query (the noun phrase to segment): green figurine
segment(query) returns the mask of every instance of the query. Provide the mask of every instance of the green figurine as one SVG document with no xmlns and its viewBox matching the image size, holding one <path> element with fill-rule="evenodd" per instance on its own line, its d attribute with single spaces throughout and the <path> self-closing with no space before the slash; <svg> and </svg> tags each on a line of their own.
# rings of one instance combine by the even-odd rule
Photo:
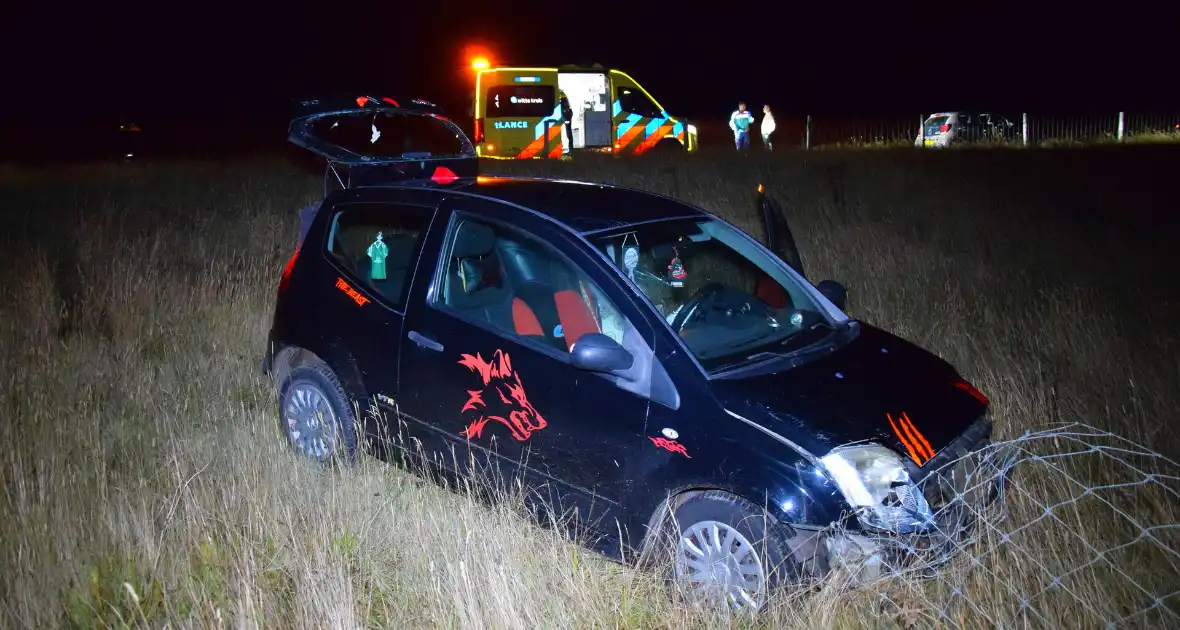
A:
<svg viewBox="0 0 1180 630">
<path fill-rule="evenodd" d="M 388 255 L 388 247 L 383 241 L 383 234 L 379 231 L 375 239 L 377 240 L 368 247 L 367 254 L 372 260 L 370 277 L 375 280 L 382 280 L 386 279 L 386 272 L 385 261 Z"/>
</svg>

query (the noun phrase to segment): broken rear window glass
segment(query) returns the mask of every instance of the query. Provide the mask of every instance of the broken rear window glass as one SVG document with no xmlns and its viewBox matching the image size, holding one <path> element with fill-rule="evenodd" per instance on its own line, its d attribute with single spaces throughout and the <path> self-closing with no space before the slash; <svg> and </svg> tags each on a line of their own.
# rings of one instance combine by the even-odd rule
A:
<svg viewBox="0 0 1180 630">
<path fill-rule="evenodd" d="M 393 112 L 357 112 L 323 117 L 311 123 L 309 131 L 322 142 L 340 147 L 350 152 L 368 159 L 410 159 L 464 155 L 472 153 L 470 145 L 452 124 L 428 115 Z"/>
</svg>

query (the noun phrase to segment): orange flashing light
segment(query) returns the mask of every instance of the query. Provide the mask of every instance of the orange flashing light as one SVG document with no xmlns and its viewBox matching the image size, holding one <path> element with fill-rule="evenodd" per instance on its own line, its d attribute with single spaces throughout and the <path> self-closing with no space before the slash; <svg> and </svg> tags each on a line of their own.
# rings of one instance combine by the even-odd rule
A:
<svg viewBox="0 0 1180 630">
<path fill-rule="evenodd" d="M 489 68 L 490 64 L 487 58 L 483 57 L 477 57 L 472 60 L 472 68 L 475 70 L 485 70 Z"/>
</svg>

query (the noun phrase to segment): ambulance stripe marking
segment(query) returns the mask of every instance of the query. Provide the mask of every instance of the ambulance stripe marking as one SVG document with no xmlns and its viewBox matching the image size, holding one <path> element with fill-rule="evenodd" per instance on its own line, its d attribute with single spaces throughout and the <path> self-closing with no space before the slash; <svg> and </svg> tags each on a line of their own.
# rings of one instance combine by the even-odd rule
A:
<svg viewBox="0 0 1180 630">
<path fill-rule="evenodd" d="M 635 151 L 636 154 L 640 154 L 652 148 L 657 143 L 663 139 L 673 128 L 671 125 L 662 125 L 655 132 L 647 136 L 645 140 L 639 144 Z"/>
<path fill-rule="evenodd" d="M 618 124 L 618 138 L 623 138 L 624 134 L 630 131 L 633 127 L 635 125 L 642 120 L 642 117 L 637 114 L 632 113 L 623 121 Z"/>
<path fill-rule="evenodd" d="M 629 129 L 625 135 L 621 136 L 619 142 L 620 150 L 625 150 L 626 148 L 644 129 L 644 127 L 634 126 Z"/>
</svg>

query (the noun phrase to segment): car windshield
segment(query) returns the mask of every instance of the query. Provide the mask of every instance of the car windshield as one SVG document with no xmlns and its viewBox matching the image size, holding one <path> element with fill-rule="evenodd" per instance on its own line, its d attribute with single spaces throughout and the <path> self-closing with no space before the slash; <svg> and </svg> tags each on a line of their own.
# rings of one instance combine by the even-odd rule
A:
<svg viewBox="0 0 1180 630">
<path fill-rule="evenodd" d="M 593 235 L 591 242 L 616 264 L 661 313 L 703 367 L 711 372 L 790 353 L 827 338 L 837 327 L 800 281 L 728 224 L 712 218 L 661 221 Z"/>
</svg>

